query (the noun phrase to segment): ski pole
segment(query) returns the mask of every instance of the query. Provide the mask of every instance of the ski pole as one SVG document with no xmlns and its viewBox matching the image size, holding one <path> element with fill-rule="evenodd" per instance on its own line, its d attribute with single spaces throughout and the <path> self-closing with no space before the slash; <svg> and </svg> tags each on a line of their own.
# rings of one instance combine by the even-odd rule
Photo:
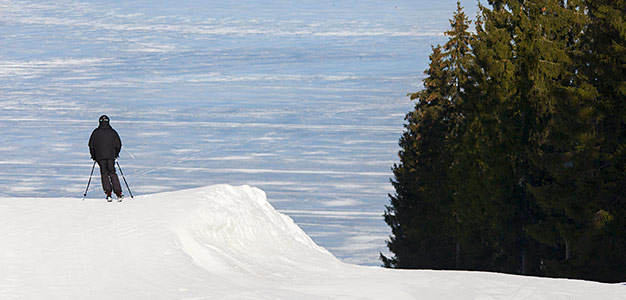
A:
<svg viewBox="0 0 626 300">
<path fill-rule="evenodd" d="M 90 184 L 92 177 L 96 162 L 94 161 L 90 175 L 87 186 L 82 200 L 83 202 L 87 194 Z"/>
<path fill-rule="evenodd" d="M 133 195 L 126 180 L 122 170 L 120 166 L 118 161 L 116 161 L 116 162 L 124 181 L 127 188 L 131 197 L 132 199 L 133 197 Z"/>
</svg>

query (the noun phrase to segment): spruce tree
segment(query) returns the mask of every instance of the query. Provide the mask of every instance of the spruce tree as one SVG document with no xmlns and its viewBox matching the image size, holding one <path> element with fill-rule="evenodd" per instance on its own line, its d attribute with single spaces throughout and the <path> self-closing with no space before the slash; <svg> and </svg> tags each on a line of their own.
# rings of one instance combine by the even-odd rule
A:
<svg viewBox="0 0 626 300">
<path fill-rule="evenodd" d="M 517 158 L 511 154 L 518 145 L 512 139 L 512 134 L 505 125 L 516 120 L 512 108 L 515 100 L 516 88 L 516 71 L 514 45 L 512 41 L 512 14 L 503 8 L 495 8 L 491 10 L 481 6 L 482 15 L 477 27 L 477 38 L 474 44 L 475 65 L 473 70 L 475 86 L 463 101 L 463 113 L 465 117 L 465 124 L 456 157 L 457 162 L 453 167 L 452 174 L 454 194 L 454 209 L 460 225 L 457 237 L 460 241 L 460 264 L 465 269 L 515 272 L 519 266 L 511 268 L 511 261 L 518 260 L 517 248 L 519 225 L 518 211 L 517 182 L 512 165 Z"/>
<path fill-rule="evenodd" d="M 545 128 L 555 113 L 560 97 L 574 93 L 570 88 L 573 70 L 566 48 L 576 40 L 581 27 L 576 8 L 568 9 L 562 1 L 493 1 L 493 9 L 482 7 L 481 23 L 477 29 L 478 38 L 474 46 L 476 58 L 476 87 L 464 106 L 464 112 L 468 117 L 467 127 L 459 156 L 461 160 L 454 173 L 458 184 L 455 203 L 461 222 L 472 223 L 462 235 L 469 236 L 463 245 L 465 249 L 466 267 L 471 268 L 527 274 L 540 274 L 539 263 L 545 250 L 527 235 L 527 230 L 543 217 L 529 186 L 542 181 L 545 174 L 544 167 L 533 163 L 533 155 L 536 151 Z M 573 5 L 573 0 L 566 5 Z"/>
<path fill-rule="evenodd" d="M 442 47 L 434 47 L 423 90 L 410 96 L 416 101 L 415 110 L 407 115 L 406 131 L 400 140 L 400 163 L 393 168 L 395 179 L 391 181 L 396 189 L 384 217 L 393 230 L 388 246 L 396 257 L 381 257 L 387 267 L 468 269 L 577 278 L 615 282 L 626 282 L 626 126 L 626 1 L 490 0 L 491 9 L 479 5 L 481 12 L 476 23 L 476 35 L 467 34 L 467 21 L 459 5 L 446 35 L 451 39 Z"/>
<path fill-rule="evenodd" d="M 472 36 L 467 30 L 469 23 L 458 2 L 457 11 L 450 21 L 451 30 L 445 33 L 449 38 L 443 49 L 439 46 L 433 48 L 423 90 L 410 95 L 411 99 L 416 101 L 415 110 L 406 115 L 406 130 L 400 140 L 400 164 L 393 167 L 395 178 L 392 183 L 396 191 L 395 195 L 389 195 L 391 205 L 386 207 L 385 219 L 392 229 L 392 235 L 388 244 L 389 250 L 396 255 L 392 259 L 381 255 L 384 266 L 402 268 L 456 268 L 458 263 L 456 258 L 458 244 L 455 238 L 458 224 L 453 211 L 449 177 L 448 171 L 453 163 L 453 150 L 462 118 L 458 107 L 469 81 L 466 70 L 471 63 L 471 52 L 470 45 Z"/>
<path fill-rule="evenodd" d="M 460 2 L 457 2 L 457 9 L 450 21 L 451 28 L 444 34 L 450 38 L 443 47 L 446 58 L 449 63 L 449 68 L 451 79 L 451 84 L 453 89 L 450 96 L 450 102 L 456 106 L 460 104 L 465 93 L 465 89 L 471 84 L 470 80 L 470 76 L 468 71 L 471 67 L 473 60 L 471 45 L 474 39 L 474 35 L 467 30 L 471 24 L 464 12 Z"/>
<path fill-rule="evenodd" d="M 626 219 L 626 48 L 626 1 L 616 1 L 602 0 L 600 1 L 586 1 L 590 22 L 585 38 L 589 45 L 588 50 L 589 56 L 586 73 L 588 78 L 598 93 L 593 102 L 597 107 L 597 130 L 602 138 L 596 158 L 594 171 L 599 178 L 599 185 L 594 188 L 594 198 L 597 204 L 594 208 L 592 237 L 590 242 L 581 255 L 595 258 L 587 266 L 589 275 L 579 261 L 576 266 L 578 273 L 582 273 L 581 277 L 612 282 L 626 282 Z"/>
<path fill-rule="evenodd" d="M 544 166 L 548 175 L 532 189 L 545 215 L 545 219 L 528 230 L 533 237 L 556 250 L 556 254 L 546 256 L 546 275 L 608 281 L 626 281 L 623 270 L 626 266 L 626 233 L 623 189 L 626 185 L 624 178 L 624 133 L 624 94 L 619 95 L 624 73 L 624 37 L 624 5 L 610 1 L 597 1 L 586 3 L 579 1 L 569 1 L 566 8 L 577 17 L 569 19 L 569 24 L 577 24 L 576 20 L 586 13 L 585 26 L 573 32 L 577 33 L 569 43 L 562 46 L 568 56 L 573 58 L 570 75 L 553 103 L 549 121 L 543 132 L 536 155 L 537 164 Z"/>
<path fill-rule="evenodd" d="M 415 110 L 406 115 L 406 130 L 400 140 L 401 151 L 399 152 L 400 164 L 393 167 L 395 178 L 392 183 L 396 191 L 395 195 L 389 195 L 391 205 L 386 207 L 385 220 L 392 229 L 392 234 L 387 246 L 396 256 L 390 259 L 380 255 L 385 267 L 408 268 L 449 268 L 453 259 L 451 235 L 445 231 L 447 220 L 446 203 L 449 203 L 449 196 L 445 190 L 445 172 L 440 171 L 446 168 L 450 159 L 446 149 L 446 139 L 449 129 L 449 104 L 448 99 L 451 92 L 450 75 L 440 47 L 434 47 L 429 68 L 425 73 L 429 76 L 424 81 L 424 90 L 410 95 L 412 100 L 416 100 Z"/>
</svg>

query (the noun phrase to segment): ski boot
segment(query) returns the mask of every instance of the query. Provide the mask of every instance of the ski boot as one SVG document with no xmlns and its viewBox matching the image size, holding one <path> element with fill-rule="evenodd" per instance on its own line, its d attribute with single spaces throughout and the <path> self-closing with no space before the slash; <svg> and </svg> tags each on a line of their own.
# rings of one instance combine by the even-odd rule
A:
<svg viewBox="0 0 626 300">
<path fill-rule="evenodd" d="M 106 193 L 106 198 L 107 202 L 112 202 L 113 198 L 112 200 L 111 194 L 110 192 L 108 193 Z"/>
<path fill-rule="evenodd" d="M 116 194 L 117 198 L 118 203 L 119 202 L 122 202 L 124 198 L 124 196 L 121 192 L 118 194 Z"/>
</svg>

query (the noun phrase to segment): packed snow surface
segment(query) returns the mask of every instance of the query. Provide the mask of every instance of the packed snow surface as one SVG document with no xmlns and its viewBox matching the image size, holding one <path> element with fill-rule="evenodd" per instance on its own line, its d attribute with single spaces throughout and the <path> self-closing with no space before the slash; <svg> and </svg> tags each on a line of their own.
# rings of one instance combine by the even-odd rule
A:
<svg viewBox="0 0 626 300">
<path fill-rule="evenodd" d="M 350 265 L 341 262 L 326 250 L 318 246 L 287 216 L 278 212 L 268 203 L 264 191 L 248 186 L 215 185 L 201 188 L 140 196 L 119 203 L 93 199 L 29 198 L 0 198 L 0 299 L 447 299 L 626 299 L 626 286 L 572 280 L 535 278 L 490 273 L 413 270 L 391 270 L 375 267 Z"/>
</svg>

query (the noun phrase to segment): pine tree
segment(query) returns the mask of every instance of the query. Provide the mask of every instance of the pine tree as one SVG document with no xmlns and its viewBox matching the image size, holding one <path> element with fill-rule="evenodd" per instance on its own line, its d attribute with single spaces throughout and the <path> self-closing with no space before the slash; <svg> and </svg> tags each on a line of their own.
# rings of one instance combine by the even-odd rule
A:
<svg viewBox="0 0 626 300">
<path fill-rule="evenodd" d="M 449 97 L 451 90 L 448 63 L 443 57 L 440 47 L 435 47 L 431 55 L 429 69 L 425 72 L 428 76 L 424 81 L 425 90 L 410 95 L 412 100 L 417 100 L 415 110 L 406 115 L 406 130 L 400 140 L 400 164 L 393 167 L 395 178 L 392 183 L 396 191 L 395 195 L 389 195 L 391 206 L 386 206 L 385 220 L 392 229 L 392 235 L 387 243 L 390 250 L 396 256 L 390 259 L 380 254 L 385 267 L 408 268 L 445 268 L 451 266 L 452 256 L 452 243 L 450 234 L 445 231 L 447 219 L 446 205 L 449 201 L 449 197 L 445 190 L 445 171 L 450 159 L 446 149 L 446 139 L 449 128 Z"/>
<path fill-rule="evenodd" d="M 481 13 L 476 22 L 476 35 L 467 34 L 468 22 L 459 5 L 446 35 L 451 39 L 442 47 L 434 47 L 423 91 L 410 95 L 412 100 L 417 100 L 415 110 L 407 115 L 406 131 L 400 141 L 400 165 L 393 165 L 395 193 L 384 217 L 393 230 L 388 246 L 395 258 L 380 257 L 387 267 L 456 268 L 589 279 L 616 282 L 626 281 L 626 186 L 626 38 L 626 1 L 546 0 L 493 0 L 490 9 L 479 5 Z"/>
<path fill-rule="evenodd" d="M 461 126 L 462 116 L 458 108 L 460 102 L 470 81 L 466 70 L 472 63 L 470 43 L 473 37 L 467 30 L 469 22 L 458 2 L 457 10 L 450 22 L 452 28 L 445 33 L 449 38 L 443 49 L 439 46 L 433 48 L 423 90 L 410 95 L 411 100 L 416 100 L 415 110 L 407 115 L 406 131 L 400 140 L 400 164 L 393 167 L 395 178 L 392 183 L 396 191 L 395 195 L 389 195 L 392 204 L 386 208 L 385 219 L 392 229 L 392 235 L 387 246 L 396 256 L 390 259 L 380 255 L 386 267 L 409 268 L 456 268 L 458 264 L 457 257 L 458 244 L 455 238 L 458 224 L 452 209 L 452 201 L 450 189 L 449 170 L 453 162 L 453 153 L 458 131 Z"/>
<path fill-rule="evenodd" d="M 619 87 L 623 85 L 625 37 L 624 3 L 620 4 L 612 1 L 597 1 L 586 3 L 579 1 L 568 1 L 567 9 L 574 14 L 568 24 L 577 24 L 586 11 L 589 18 L 585 20 L 585 26 L 572 31 L 569 43 L 561 46 L 573 60 L 570 76 L 560 86 L 559 95 L 555 100 L 536 155 L 536 161 L 547 169 L 547 177 L 532 188 L 546 218 L 529 230 L 530 234 L 541 242 L 558 250 L 555 255 L 546 257 L 546 275 L 608 281 L 621 281 L 626 280 L 623 270 L 626 265 L 626 244 L 625 207 L 624 151 L 624 94 Z"/>
<path fill-rule="evenodd" d="M 536 211 L 531 208 L 524 230 L 531 238 L 528 242 L 542 241 L 541 236 L 554 230 L 556 224 L 552 211 L 545 204 L 559 197 L 571 197 L 571 194 L 562 192 L 547 198 L 532 187 L 552 181 L 552 170 L 563 170 L 563 164 L 551 154 L 554 150 L 563 151 L 576 143 L 573 138 L 581 135 L 585 124 L 589 122 L 584 105 L 586 95 L 589 95 L 588 88 L 576 78 L 577 67 L 572 58 L 577 49 L 585 20 L 580 1 L 563 2 L 550 0 L 548 1 L 528 1 L 525 7 L 528 13 L 528 21 L 520 25 L 520 85 L 524 102 L 529 105 L 534 115 L 525 122 L 529 125 L 527 167 L 528 179 L 524 182 L 527 189 L 527 198 L 531 200 L 530 205 L 537 204 Z M 533 258 L 544 261 L 558 250 L 544 243 L 535 247 Z M 541 262 L 534 260 L 533 265 L 537 266 Z M 544 227 L 543 231 L 537 231 L 536 227 Z M 552 223 L 548 228 L 542 225 Z M 536 159 L 543 156 L 544 160 Z M 558 185 L 563 188 L 563 184 Z"/>
<path fill-rule="evenodd" d="M 565 50 L 575 39 L 581 23 L 576 17 L 576 10 L 567 8 L 563 2 L 547 1 L 493 1 L 493 10 L 482 7 L 481 21 L 477 29 L 478 38 L 474 46 L 476 58 L 476 87 L 466 100 L 463 110 L 468 119 L 458 165 L 454 171 L 458 186 L 454 204 L 462 222 L 470 223 L 461 235 L 469 237 L 462 244 L 465 249 L 466 267 L 471 268 L 527 274 L 540 274 L 539 263 L 544 249 L 527 235 L 527 229 L 535 224 L 543 216 L 528 186 L 544 179 L 545 171 L 542 166 L 534 164 L 532 159 L 540 141 L 541 135 L 555 111 L 559 97 L 573 93 L 570 89 L 572 74 L 571 61 Z"/>
<path fill-rule="evenodd" d="M 473 60 L 471 45 L 474 39 L 473 35 L 468 30 L 470 22 L 464 12 L 460 2 L 457 2 L 457 9 L 450 21 L 451 28 L 444 34 L 450 38 L 443 48 L 449 64 L 452 88 L 453 88 L 450 101 L 456 106 L 459 105 L 465 93 L 465 89 L 471 84 L 470 80 L 470 76 L 468 71 L 471 67 Z"/>
<path fill-rule="evenodd" d="M 626 282 L 626 209 L 626 43 L 626 1 L 621 0 L 617 1 L 601 0 L 602 1 L 586 1 L 590 19 L 586 38 L 589 42 L 589 69 L 585 72 L 598 93 L 593 102 L 597 107 L 597 130 L 602 138 L 595 161 L 596 171 L 600 181 L 593 191 L 597 205 L 594 209 L 593 228 L 592 237 L 589 244 L 595 246 L 586 248 L 581 255 L 595 258 L 587 266 L 591 275 L 586 274 L 581 260 L 576 271 L 584 273 L 580 277 L 612 282 Z"/>
<path fill-rule="evenodd" d="M 505 124 L 516 121 L 511 109 L 516 93 L 516 66 L 514 62 L 515 54 L 512 39 L 512 14 L 502 8 L 491 10 L 481 6 L 482 15 L 477 27 L 477 39 L 473 46 L 476 64 L 473 70 L 475 86 L 463 101 L 462 110 L 466 120 L 456 157 L 458 162 L 453 166 L 454 210 L 460 223 L 460 229 L 457 236 L 460 241 L 461 266 L 467 269 L 512 272 L 518 271 L 509 267 L 510 261 L 517 260 L 517 236 L 514 232 L 519 230 L 516 204 L 520 200 L 515 198 L 517 180 L 514 176 L 513 164 L 515 157 L 510 156 L 516 146 Z"/>
<path fill-rule="evenodd" d="M 451 154 L 451 163 L 446 171 L 447 187 L 448 191 L 452 198 L 449 208 L 451 210 L 452 218 L 448 231 L 452 233 L 455 241 L 454 266 L 455 270 L 461 268 L 461 243 L 464 238 L 459 221 L 459 214 L 454 205 L 455 190 L 457 190 L 453 180 L 452 171 L 459 162 L 457 158 L 458 154 L 462 149 L 460 145 L 462 141 L 466 123 L 466 113 L 463 111 L 464 99 L 471 95 L 471 91 L 474 86 L 474 81 L 472 71 L 475 66 L 474 57 L 471 46 L 475 41 L 475 35 L 467 31 L 471 23 L 467 18 L 459 1 L 457 2 L 457 10 L 450 21 L 451 29 L 444 33 L 450 38 L 444 46 L 451 67 L 451 79 L 452 93 L 450 99 L 452 109 L 450 114 L 452 122 L 449 133 L 449 151 Z"/>
</svg>

